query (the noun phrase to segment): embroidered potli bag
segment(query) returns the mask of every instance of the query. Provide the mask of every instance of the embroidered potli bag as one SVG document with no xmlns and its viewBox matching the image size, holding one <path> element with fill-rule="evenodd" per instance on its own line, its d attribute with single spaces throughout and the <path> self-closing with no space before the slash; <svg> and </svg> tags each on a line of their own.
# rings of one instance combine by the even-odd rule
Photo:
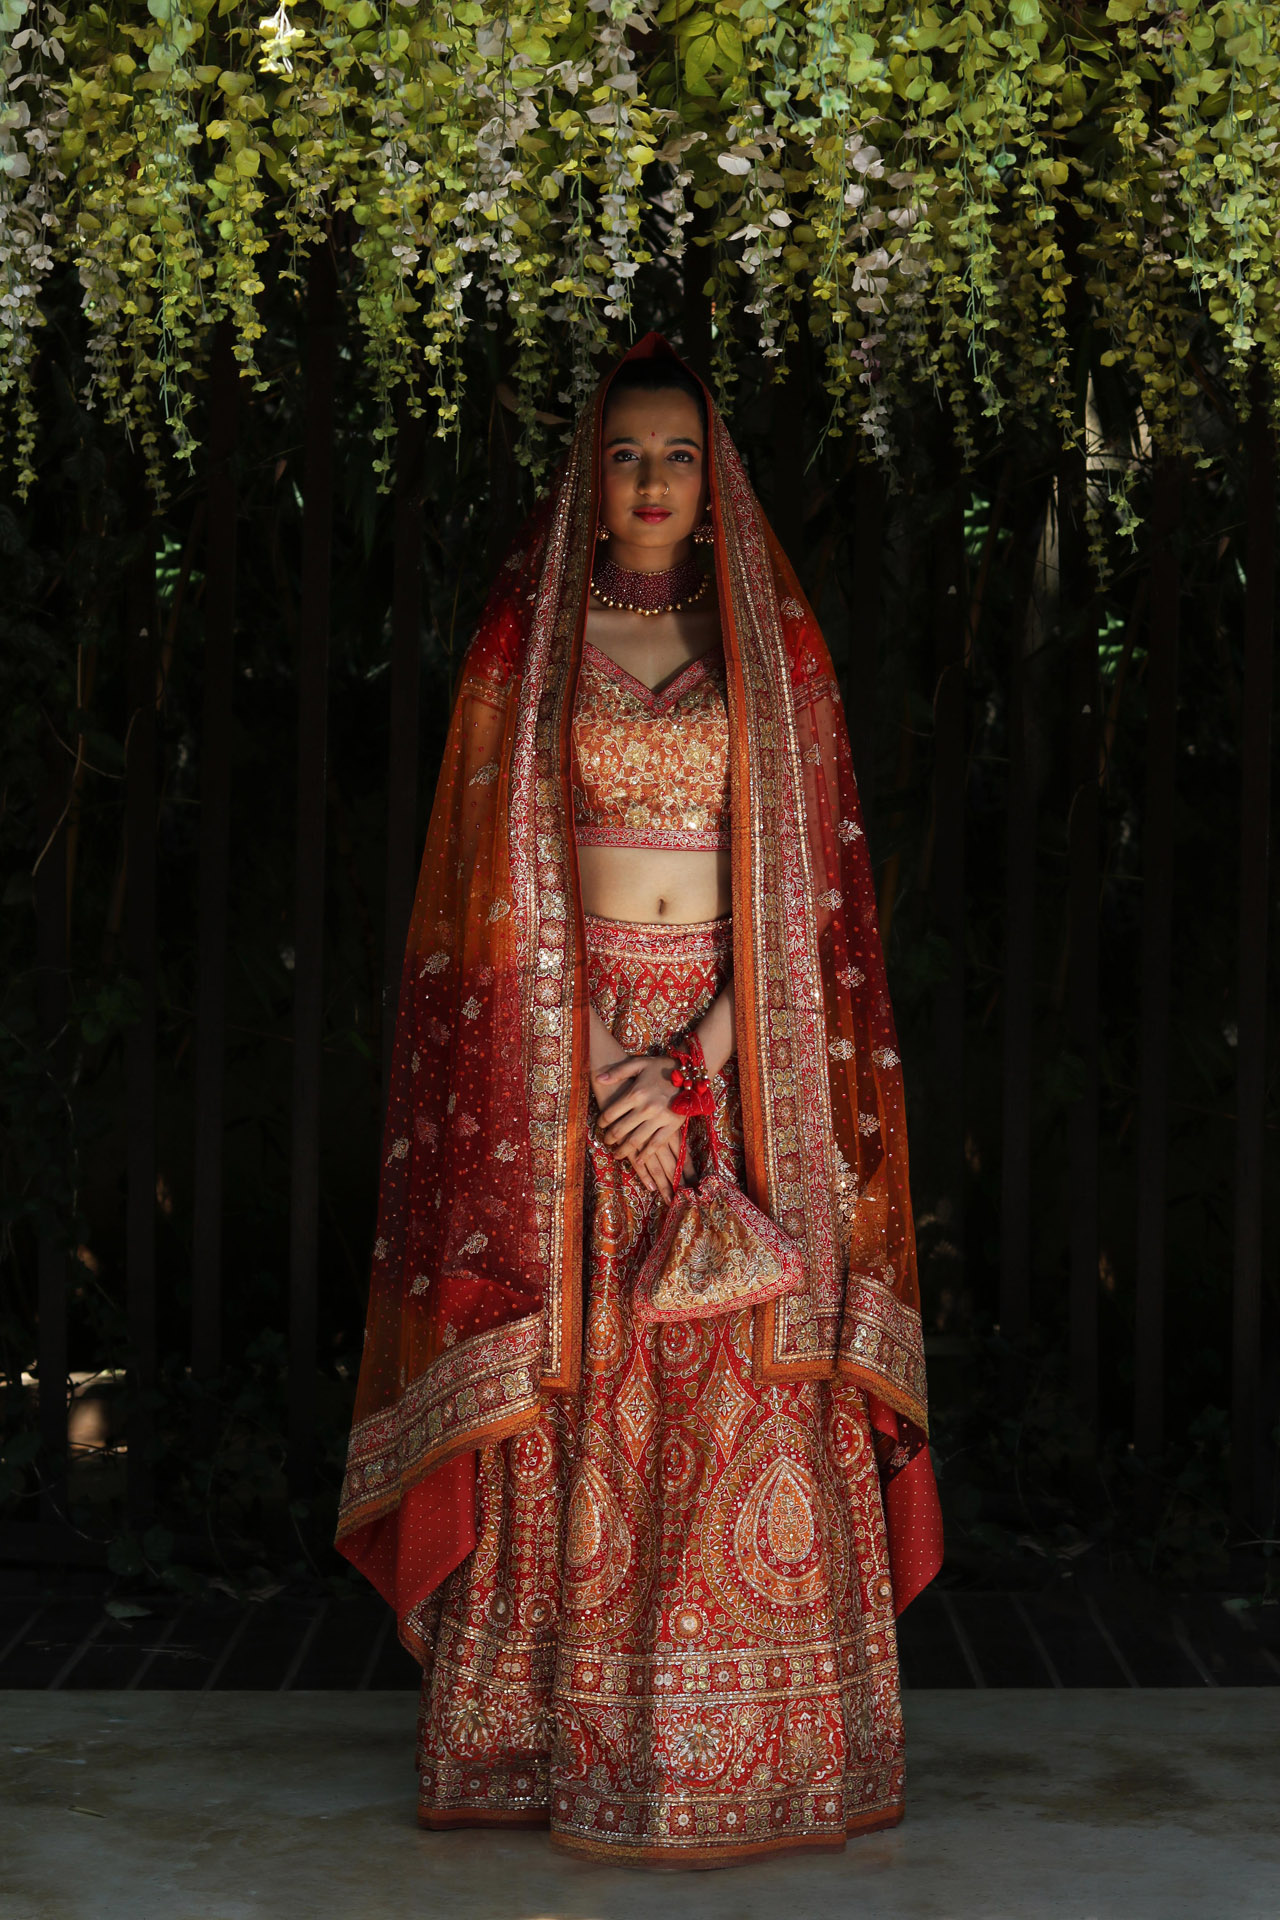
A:
<svg viewBox="0 0 1280 1920">
<path fill-rule="evenodd" d="M 696 1186 L 679 1185 L 636 1282 L 632 1310 L 639 1324 L 707 1318 L 757 1306 L 797 1291 L 804 1283 L 802 1249 L 723 1172 L 712 1097 L 701 1047 L 695 1035 L 684 1046 L 674 1049 L 672 1110 L 684 1115 L 677 1165 L 683 1167 L 690 1120 L 696 1116 L 706 1122 L 710 1162 Z"/>
</svg>

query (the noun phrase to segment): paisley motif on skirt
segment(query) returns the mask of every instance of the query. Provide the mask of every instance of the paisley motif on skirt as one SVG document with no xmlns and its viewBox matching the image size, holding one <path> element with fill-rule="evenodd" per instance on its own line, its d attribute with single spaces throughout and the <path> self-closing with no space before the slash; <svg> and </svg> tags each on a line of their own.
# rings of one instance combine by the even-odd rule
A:
<svg viewBox="0 0 1280 1920">
<path fill-rule="evenodd" d="M 847 1833 L 895 1823 L 901 1817 L 903 1774 L 896 1643 L 880 1487 L 862 1394 L 847 1385 L 818 1382 L 759 1387 L 751 1379 L 751 1314 L 641 1328 L 630 1319 L 630 1289 L 658 1224 L 659 1206 L 597 1143 L 593 1115 L 588 1144 L 583 1387 L 575 1397 L 549 1400 L 536 1426 L 480 1455 L 477 1549 L 432 1599 L 434 1655 L 424 1677 L 419 1733 L 420 1819 L 427 1825 L 548 1823 L 562 1845 L 619 1863 L 715 1865 L 782 1847 L 841 1844 Z M 727 979 L 733 948 L 728 920 L 694 928 L 622 925 L 587 918 L 590 988 L 596 1009 L 629 1050 L 659 1050 L 704 1012 Z M 733 1063 L 716 1082 L 719 1132 L 734 1151 L 741 1137 Z"/>
</svg>

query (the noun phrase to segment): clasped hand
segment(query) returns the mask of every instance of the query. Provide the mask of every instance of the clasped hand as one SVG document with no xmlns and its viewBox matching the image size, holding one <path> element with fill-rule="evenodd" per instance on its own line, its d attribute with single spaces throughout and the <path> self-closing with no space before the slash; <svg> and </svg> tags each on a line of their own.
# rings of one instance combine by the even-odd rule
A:
<svg viewBox="0 0 1280 1920">
<path fill-rule="evenodd" d="M 645 1189 L 669 1201 L 673 1197 L 677 1178 L 686 1179 L 693 1170 L 687 1155 L 683 1171 L 679 1166 L 679 1149 L 685 1117 L 671 1110 L 673 1060 L 666 1056 L 634 1055 L 594 1071 L 592 1080 L 600 1115 L 596 1133 L 615 1159 L 630 1163 Z"/>
</svg>

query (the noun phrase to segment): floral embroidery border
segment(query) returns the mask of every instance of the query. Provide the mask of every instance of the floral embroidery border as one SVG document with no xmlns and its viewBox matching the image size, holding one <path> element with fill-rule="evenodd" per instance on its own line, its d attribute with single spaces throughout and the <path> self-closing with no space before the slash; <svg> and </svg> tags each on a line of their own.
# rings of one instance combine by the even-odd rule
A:
<svg viewBox="0 0 1280 1920">
<path fill-rule="evenodd" d="M 749 767 L 746 794 L 733 794 L 734 820 L 746 823 L 750 910 L 737 916 L 751 945 L 752 1004 L 743 1011 L 754 1024 L 759 1073 L 764 1203 L 781 1227 L 804 1246 L 810 1287 L 764 1309 L 757 1317 L 763 1370 L 830 1373 L 839 1306 L 840 1273 L 833 1212 L 832 1119 L 827 1073 L 825 1004 L 813 908 L 813 882 L 805 827 L 803 770 L 792 702 L 777 696 L 789 683 L 789 670 L 773 575 L 752 490 L 727 432 L 716 418 L 715 485 L 720 507 L 722 601 L 728 614 L 737 671 L 729 674 L 731 708 Z M 744 751 L 734 755 L 740 782 Z"/>
<path fill-rule="evenodd" d="M 921 1423 L 926 1399 L 925 1364 L 919 1317 L 899 1300 L 893 1288 L 891 1268 L 888 1283 L 878 1274 L 851 1272 L 838 1360 L 840 1373 L 852 1376 L 912 1420 Z"/>
<path fill-rule="evenodd" d="M 578 986 L 583 970 L 568 772 L 569 725 L 576 686 L 576 664 L 593 553 L 594 470 L 599 401 L 575 434 L 549 536 L 528 643 L 516 723 L 510 787 L 510 860 L 522 978 L 526 1084 L 529 1090 L 530 1141 L 545 1324 L 544 1387 L 568 1392 L 576 1386 L 580 1366 L 582 1215 L 585 1156 L 569 1151 L 575 1132 L 585 1130 L 587 1087 L 574 1073 L 575 1046 L 586 1017 Z"/>
<path fill-rule="evenodd" d="M 576 837 L 579 845 L 597 845 L 681 850 L 730 851 L 732 843 L 728 827 L 718 830 L 676 829 L 635 829 L 600 827 L 579 819 L 576 828 Z"/>
<path fill-rule="evenodd" d="M 447 1350 L 387 1408 L 353 1427 L 340 1503 L 340 1537 L 364 1526 L 400 1501 L 406 1486 L 458 1452 L 501 1437 L 533 1421 L 541 1404 L 539 1381 L 543 1339 L 540 1313 L 461 1341 Z"/>
<path fill-rule="evenodd" d="M 706 922 L 678 923 L 617 921 L 600 916 L 584 915 L 590 950 L 606 957 L 652 956 L 660 960 L 672 957 L 714 960 L 729 952 L 732 945 L 733 923 L 731 914 Z"/>
</svg>

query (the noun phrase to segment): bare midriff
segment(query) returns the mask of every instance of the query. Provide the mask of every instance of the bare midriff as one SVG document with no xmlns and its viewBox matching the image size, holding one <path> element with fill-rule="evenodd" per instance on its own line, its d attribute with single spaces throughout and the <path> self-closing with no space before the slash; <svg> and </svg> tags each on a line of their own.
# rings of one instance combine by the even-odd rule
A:
<svg viewBox="0 0 1280 1920">
<path fill-rule="evenodd" d="M 664 850 L 626 847 L 586 846 L 578 849 L 583 908 L 587 913 L 609 919 L 640 922 L 696 923 L 715 919 L 731 911 L 730 856 L 725 852 Z"/>
<path fill-rule="evenodd" d="M 693 924 L 721 917 L 731 911 L 730 855 L 726 852 L 633 846 L 579 845 L 577 852 L 583 911 L 591 915 L 621 921 Z M 653 690 L 663 686 L 691 661 L 717 646 L 720 619 L 714 607 L 638 621 L 636 617 L 602 608 L 593 602 L 589 608 L 585 637 L 595 647 Z"/>
</svg>

